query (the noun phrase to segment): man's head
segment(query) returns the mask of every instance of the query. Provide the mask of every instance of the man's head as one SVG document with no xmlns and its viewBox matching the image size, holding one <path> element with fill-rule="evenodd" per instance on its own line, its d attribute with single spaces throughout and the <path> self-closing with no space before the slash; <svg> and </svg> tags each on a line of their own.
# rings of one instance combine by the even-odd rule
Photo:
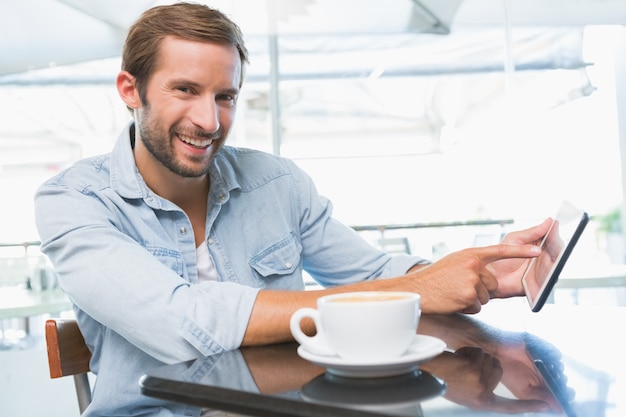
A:
<svg viewBox="0 0 626 417">
<path fill-rule="evenodd" d="M 122 70 L 127 71 L 136 79 L 138 90 L 141 98 L 145 103 L 146 95 L 146 86 L 151 75 L 158 62 L 160 47 L 164 38 L 173 37 L 189 40 L 236 46 L 241 60 L 241 70 L 240 87 L 243 82 L 245 66 L 249 61 L 248 54 L 240 28 L 223 13 L 205 5 L 188 3 L 177 3 L 172 5 L 158 6 L 147 10 L 130 28 L 125 43 L 122 55 Z"/>
<path fill-rule="evenodd" d="M 153 188 L 166 177 L 185 178 L 204 178 L 208 172 L 211 160 L 226 141 L 234 120 L 247 54 L 239 28 L 222 13 L 203 5 L 179 3 L 173 5 L 156 7 L 146 11 L 130 29 L 123 54 L 122 69 L 116 80 L 118 92 L 135 118 L 135 161 L 144 178 Z"/>
</svg>

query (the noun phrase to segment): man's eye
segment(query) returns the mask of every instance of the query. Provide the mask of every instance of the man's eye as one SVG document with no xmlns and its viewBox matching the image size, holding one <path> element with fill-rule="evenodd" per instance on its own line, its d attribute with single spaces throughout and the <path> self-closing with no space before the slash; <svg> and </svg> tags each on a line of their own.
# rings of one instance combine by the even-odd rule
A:
<svg viewBox="0 0 626 417">
<path fill-rule="evenodd" d="M 236 101 L 236 97 L 232 95 L 228 94 L 222 94 L 224 95 L 219 95 L 217 98 L 222 101 L 227 101 L 234 102 Z"/>
<path fill-rule="evenodd" d="M 181 92 L 185 93 L 189 93 L 191 90 L 190 88 L 182 86 L 178 87 L 176 89 Z"/>
</svg>

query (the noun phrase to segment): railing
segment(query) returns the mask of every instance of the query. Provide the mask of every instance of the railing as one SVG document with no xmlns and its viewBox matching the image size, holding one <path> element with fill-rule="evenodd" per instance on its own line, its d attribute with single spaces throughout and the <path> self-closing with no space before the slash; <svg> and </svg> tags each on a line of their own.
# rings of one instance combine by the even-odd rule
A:
<svg viewBox="0 0 626 417">
<path fill-rule="evenodd" d="M 0 287 L 22 285 L 29 285 L 29 280 L 31 277 L 31 272 L 34 272 L 34 268 L 40 261 L 41 255 L 39 252 L 35 253 L 29 253 L 29 249 L 40 246 L 40 241 L 26 241 L 15 243 L 0 243 Z"/>
<path fill-rule="evenodd" d="M 415 223 L 405 224 L 370 225 L 362 225 L 350 226 L 357 231 L 381 231 L 382 234 L 386 230 L 409 229 L 432 228 L 452 227 L 469 226 L 479 226 L 498 225 L 503 226 L 507 224 L 511 224 L 515 221 L 511 219 L 503 219 L 499 220 L 470 220 L 464 221 L 442 222 Z"/>
<path fill-rule="evenodd" d="M 0 248 L 23 247 L 26 255 L 29 247 L 35 246 L 39 246 L 41 242 L 37 241 L 25 241 L 27 242 L 15 243 L 1 243 L 0 241 Z"/>
<path fill-rule="evenodd" d="M 470 220 L 443 222 L 432 222 L 401 224 L 357 225 L 351 227 L 372 244 L 392 254 L 403 253 L 415 253 L 428 259 L 435 260 L 446 254 L 451 250 L 469 246 L 480 246 L 497 243 L 503 236 L 505 225 L 514 223 L 513 219 L 482 219 L 478 220 Z M 449 230 L 441 233 L 434 229 Z M 379 231 L 378 237 L 374 234 Z"/>
</svg>

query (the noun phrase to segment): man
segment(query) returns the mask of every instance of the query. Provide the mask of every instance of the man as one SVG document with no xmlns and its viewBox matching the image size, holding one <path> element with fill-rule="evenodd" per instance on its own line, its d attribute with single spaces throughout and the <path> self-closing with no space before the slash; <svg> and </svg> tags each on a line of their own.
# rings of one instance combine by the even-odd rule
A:
<svg viewBox="0 0 626 417">
<path fill-rule="evenodd" d="M 115 81 L 121 98 L 133 115 L 134 122 L 123 132 L 111 153 L 82 161 L 43 184 L 36 194 L 36 218 L 44 253 L 50 257 L 62 287 L 71 298 L 84 337 L 93 352 L 92 371 L 98 375 L 87 416 L 120 415 L 198 415 L 200 410 L 160 402 L 140 395 L 137 381 L 140 375 L 157 366 L 223 352 L 244 345 L 267 344 L 291 340 L 289 317 L 299 306 L 314 306 L 319 295 L 348 290 L 403 290 L 421 293 L 423 313 L 476 312 L 491 298 L 521 294 L 520 276 L 527 259 L 539 253 L 534 243 L 546 233 L 547 223 L 508 236 L 502 245 L 460 251 L 431 264 L 420 258 L 406 256 L 392 257 L 371 247 L 349 228 L 332 219 L 330 202 L 319 196 L 311 180 L 290 161 L 256 151 L 227 147 L 224 143 L 231 128 L 248 55 L 239 28 L 221 13 L 205 6 L 181 3 L 149 9 L 130 29 L 123 51 L 122 70 Z M 306 269 L 326 290 L 304 291 L 301 270 Z"/>
</svg>

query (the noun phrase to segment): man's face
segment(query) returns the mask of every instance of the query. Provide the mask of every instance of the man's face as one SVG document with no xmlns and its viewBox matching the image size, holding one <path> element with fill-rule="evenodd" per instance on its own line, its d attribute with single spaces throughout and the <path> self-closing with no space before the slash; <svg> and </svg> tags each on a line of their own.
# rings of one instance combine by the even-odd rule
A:
<svg viewBox="0 0 626 417">
<path fill-rule="evenodd" d="M 211 160 L 219 148 L 224 144 L 233 123 L 239 90 L 241 71 L 241 63 L 237 48 L 230 46 L 191 41 L 170 37 L 163 40 L 155 69 L 148 82 L 146 93 L 146 101 L 135 113 L 136 129 L 139 137 L 148 152 L 136 153 L 138 166 L 145 167 L 148 163 L 150 171 L 166 169 L 182 177 L 197 177 L 205 175 L 208 171 Z"/>
</svg>

